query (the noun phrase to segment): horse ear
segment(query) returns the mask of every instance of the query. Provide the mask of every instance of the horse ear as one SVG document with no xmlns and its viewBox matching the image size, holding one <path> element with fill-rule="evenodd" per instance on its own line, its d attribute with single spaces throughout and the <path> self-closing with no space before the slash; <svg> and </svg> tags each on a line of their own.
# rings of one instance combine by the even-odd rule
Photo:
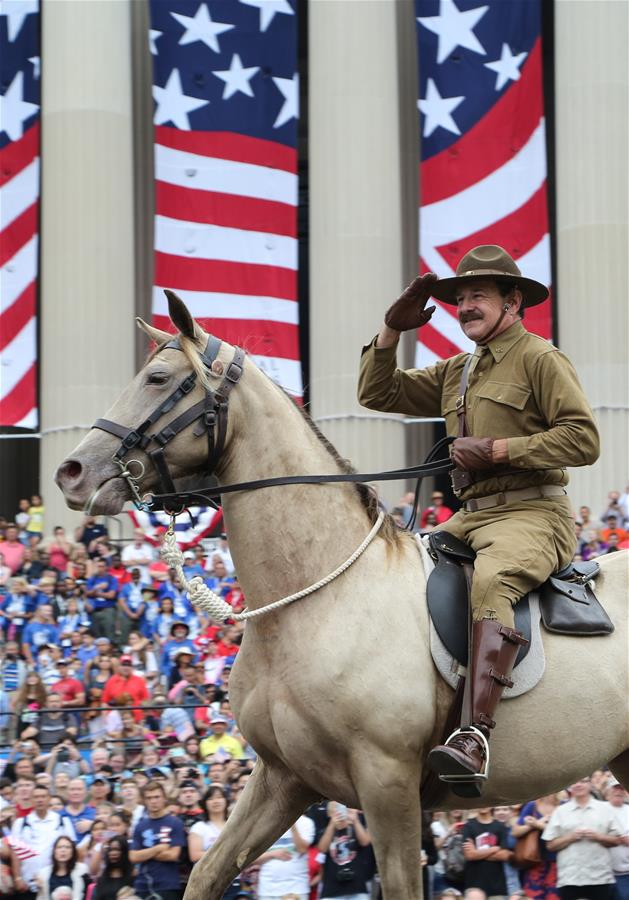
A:
<svg viewBox="0 0 629 900">
<path fill-rule="evenodd" d="M 172 338 L 173 336 L 169 333 L 156 328 L 150 325 L 140 318 L 136 316 L 136 322 L 139 328 L 147 334 L 149 338 L 159 345 L 163 344 Z"/>
<path fill-rule="evenodd" d="M 198 333 L 196 328 L 196 324 L 186 305 L 173 291 L 166 289 L 164 292 L 168 300 L 169 313 L 171 320 L 179 332 L 184 336 L 194 340 Z"/>
</svg>

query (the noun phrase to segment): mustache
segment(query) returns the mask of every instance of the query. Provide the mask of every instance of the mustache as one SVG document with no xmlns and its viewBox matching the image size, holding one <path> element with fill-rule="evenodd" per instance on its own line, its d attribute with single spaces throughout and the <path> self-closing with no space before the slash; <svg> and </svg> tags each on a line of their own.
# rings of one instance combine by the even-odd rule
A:
<svg viewBox="0 0 629 900">
<path fill-rule="evenodd" d="M 471 321 L 478 320 L 482 320 L 484 316 L 477 314 L 461 314 L 459 317 L 460 322 L 464 324 Z"/>
</svg>

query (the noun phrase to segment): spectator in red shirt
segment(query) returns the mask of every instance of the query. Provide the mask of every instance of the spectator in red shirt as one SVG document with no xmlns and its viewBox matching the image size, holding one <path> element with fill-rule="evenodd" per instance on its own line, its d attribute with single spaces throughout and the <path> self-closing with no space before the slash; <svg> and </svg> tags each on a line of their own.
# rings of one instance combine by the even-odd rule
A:
<svg viewBox="0 0 629 900">
<path fill-rule="evenodd" d="M 122 564 L 120 554 L 114 554 L 111 558 L 111 564 L 108 570 L 108 574 L 113 575 L 117 580 L 119 585 L 121 586 L 131 581 L 131 575 L 129 570 Z"/>
<path fill-rule="evenodd" d="M 110 705 L 113 699 L 124 693 L 130 695 L 134 707 L 144 703 L 149 699 L 149 692 L 146 682 L 143 677 L 133 673 L 133 661 L 131 656 L 125 654 L 120 657 L 120 667 L 119 672 L 111 676 L 107 681 L 101 698 L 103 705 Z M 143 721 L 142 709 L 134 709 L 133 714 L 136 721 Z"/>
<path fill-rule="evenodd" d="M 610 514 L 607 518 L 607 528 L 600 531 L 600 537 L 605 544 L 610 544 L 610 535 L 614 534 L 618 535 L 617 539 L 619 543 L 626 541 L 629 536 L 625 529 L 618 527 L 618 519 L 616 515 Z"/>
<path fill-rule="evenodd" d="M 51 690 L 57 693 L 62 697 L 62 708 L 80 707 L 85 706 L 86 697 L 83 683 L 77 679 L 68 674 L 68 660 L 64 659 L 59 659 L 55 664 L 62 678 L 51 686 Z"/>
<path fill-rule="evenodd" d="M 4 563 L 10 570 L 12 575 L 16 573 L 20 568 L 24 559 L 25 547 L 18 539 L 18 528 L 15 524 L 10 524 L 6 527 L 5 540 L 0 543 L 0 549 L 4 558 Z"/>
<path fill-rule="evenodd" d="M 420 525 L 421 528 L 425 528 L 428 515 L 431 512 L 435 514 L 437 524 L 441 525 L 454 515 L 453 511 L 444 504 L 444 495 L 438 491 L 434 491 L 431 497 L 431 505 L 424 509 L 421 516 Z"/>
<path fill-rule="evenodd" d="M 236 642 L 240 635 L 237 628 L 229 625 L 225 630 L 220 640 L 216 643 L 217 655 L 223 657 L 228 657 L 235 656 L 238 652 L 240 648 L 240 644 Z"/>
</svg>

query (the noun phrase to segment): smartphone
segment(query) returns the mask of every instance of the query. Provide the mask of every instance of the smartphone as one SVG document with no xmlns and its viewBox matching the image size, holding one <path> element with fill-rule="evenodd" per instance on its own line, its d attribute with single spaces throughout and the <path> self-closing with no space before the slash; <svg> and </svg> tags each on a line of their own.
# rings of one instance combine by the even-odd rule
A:
<svg viewBox="0 0 629 900">
<path fill-rule="evenodd" d="M 348 810 L 347 806 L 338 802 L 335 804 L 336 808 L 336 815 L 342 818 L 347 818 Z"/>
</svg>

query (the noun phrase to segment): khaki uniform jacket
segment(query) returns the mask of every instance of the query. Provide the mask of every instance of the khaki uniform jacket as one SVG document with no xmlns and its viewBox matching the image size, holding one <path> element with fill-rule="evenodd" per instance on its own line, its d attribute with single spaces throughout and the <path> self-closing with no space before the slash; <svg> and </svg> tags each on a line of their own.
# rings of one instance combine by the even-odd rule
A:
<svg viewBox="0 0 629 900">
<path fill-rule="evenodd" d="M 469 434 L 478 437 L 504 438 L 508 439 L 509 468 L 522 469 L 522 473 L 500 475 L 479 473 L 481 479 L 460 493 L 463 500 L 503 491 L 544 484 L 565 485 L 569 479 L 564 467 L 593 464 L 599 456 L 599 437 L 592 413 L 572 365 L 567 357 L 545 340 L 526 331 L 521 322 L 517 322 L 490 342 L 469 380 L 466 398 L 466 415 Z M 396 348 L 375 348 L 375 340 L 362 351 L 357 399 L 369 409 L 429 417 L 444 416 L 448 436 L 458 436 L 456 404 L 463 367 L 468 355 L 463 353 L 423 369 L 396 369 Z"/>
</svg>

